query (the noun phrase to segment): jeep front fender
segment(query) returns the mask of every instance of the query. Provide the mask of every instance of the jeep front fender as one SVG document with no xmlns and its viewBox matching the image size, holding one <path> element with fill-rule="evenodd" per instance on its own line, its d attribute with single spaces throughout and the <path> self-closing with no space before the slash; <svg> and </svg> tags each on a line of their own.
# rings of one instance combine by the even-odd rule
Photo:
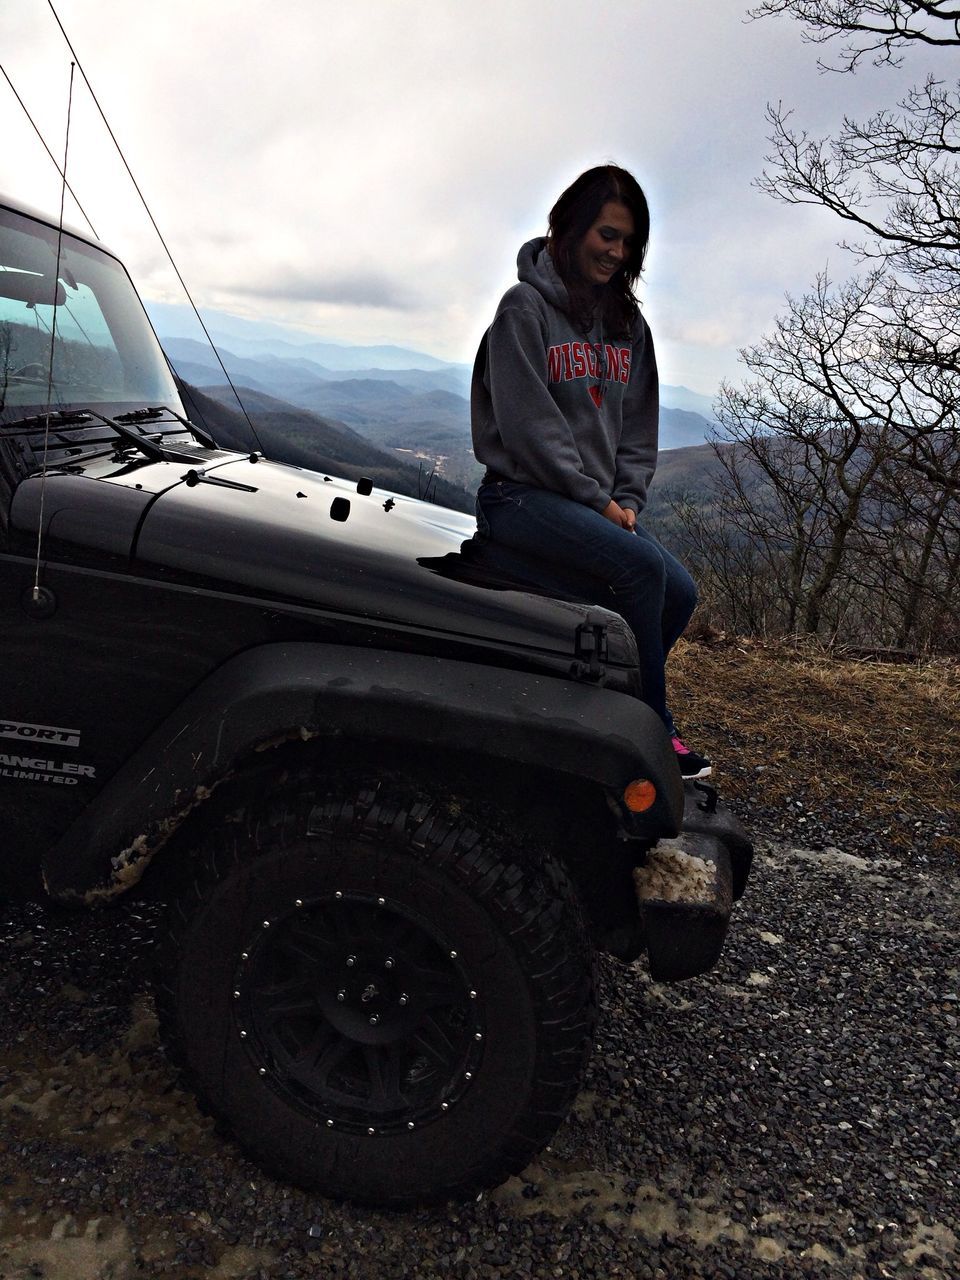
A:
<svg viewBox="0 0 960 1280">
<path fill-rule="evenodd" d="M 109 782 L 43 861 L 44 880 L 51 895 L 60 900 L 95 900 L 115 896 L 139 881 L 152 856 L 191 811 L 254 750 L 290 738 L 348 735 L 353 739 L 429 746 L 441 754 L 462 750 L 466 742 L 473 754 L 542 768 L 595 783 L 616 798 L 631 779 L 644 775 L 656 785 L 657 799 L 636 830 L 675 836 L 683 819 L 683 789 L 671 745 L 658 716 L 635 698 L 588 684 L 435 657 L 304 642 L 261 646 L 233 657 L 205 679 L 151 735 Z"/>
</svg>

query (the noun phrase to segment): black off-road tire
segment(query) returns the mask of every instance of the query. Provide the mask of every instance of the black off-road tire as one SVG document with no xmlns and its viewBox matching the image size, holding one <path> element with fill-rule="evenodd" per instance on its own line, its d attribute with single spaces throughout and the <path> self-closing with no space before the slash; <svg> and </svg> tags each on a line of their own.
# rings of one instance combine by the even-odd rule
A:
<svg viewBox="0 0 960 1280">
<path fill-rule="evenodd" d="M 286 1181 L 357 1202 L 399 1206 L 470 1195 L 523 1169 L 551 1138 L 576 1095 L 589 1052 L 595 1013 L 592 948 L 574 891 L 558 864 L 467 816 L 457 801 L 421 794 L 411 783 L 342 786 L 328 793 L 315 782 L 293 784 L 269 806 L 226 825 L 198 852 L 199 875 L 173 906 L 157 989 L 162 1031 L 193 1088 L 257 1163 Z"/>
</svg>

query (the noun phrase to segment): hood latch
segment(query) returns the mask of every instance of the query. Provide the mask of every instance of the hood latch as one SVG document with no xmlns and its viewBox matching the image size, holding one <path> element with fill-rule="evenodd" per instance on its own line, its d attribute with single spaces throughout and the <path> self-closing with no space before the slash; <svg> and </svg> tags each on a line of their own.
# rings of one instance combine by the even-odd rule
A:
<svg viewBox="0 0 960 1280">
<path fill-rule="evenodd" d="M 575 635 L 575 652 L 576 658 L 571 668 L 571 673 L 576 679 L 597 683 L 602 682 L 606 675 L 607 645 L 607 628 L 605 623 L 587 622 L 577 627 Z"/>
</svg>

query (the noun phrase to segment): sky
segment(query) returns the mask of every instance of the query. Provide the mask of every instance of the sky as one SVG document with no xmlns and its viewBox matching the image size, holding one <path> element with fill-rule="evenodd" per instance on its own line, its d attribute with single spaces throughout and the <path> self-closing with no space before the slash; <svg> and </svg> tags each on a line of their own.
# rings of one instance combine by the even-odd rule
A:
<svg viewBox="0 0 960 1280">
<path fill-rule="evenodd" d="M 736 353 L 761 338 L 789 294 L 801 294 L 825 268 L 841 279 L 853 266 L 837 245 L 843 228 L 821 209 L 782 206 L 752 186 L 770 150 L 765 107 L 779 101 L 794 109 L 796 124 L 819 136 L 895 102 L 934 65 L 913 54 L 902 70 L 866 66 L 854 76 L 821 72 L 799 25 L 785 17 L 746 23 L 747 0 L 332 0 L 54 0 L 54 7 L 197 307 L 304 328 L 326 340 L 412 347 L 447 360 L 469 363 L 502 293 L 515 279 L 516 252 L 526 239 L 545 232 L 548 209 L 579 171 L 613 161 L 635 173 L 652 206 L 651 248 L 638 293 L 655 337 L 662 380 L 707 394 L 746 375 Z M 67 177 L 100 238 L 124 260 L 144 298 L 183 303 L 183 292 L 77 70 L 71 99 Z M 58 159 L 64 157 L 71 57 L 47 0 L 1 0 L 0 62 Z M 60 209 L 61 180 L 6 81 L 0 78 L 0 191 L 52 213 Z M 66 220 L 86 226 L 68 194 Z"/>
</svg>

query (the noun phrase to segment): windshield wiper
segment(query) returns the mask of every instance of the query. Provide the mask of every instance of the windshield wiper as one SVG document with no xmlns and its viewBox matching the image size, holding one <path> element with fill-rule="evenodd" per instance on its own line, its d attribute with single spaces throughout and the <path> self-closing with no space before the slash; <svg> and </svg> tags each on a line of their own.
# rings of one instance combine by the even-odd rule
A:
<svg viewBox="0 0 960 1280">
<path fill-rule="evenodd" d="M 218 447 L 214 439 L 205 431 L 167 406 L 147 407 L 135 410 L 117 416 L 112 421 L 122 423 L 138 423 L 156 420 L 166 414 L 170 416 L 182 425 L 205 447 L 214 448 Z"/>
<path fill-rule="evenodd" d="M 160 443 L 157 439 L 144 435 L 132 429 L 132 425 L 156 421 L 167 414 L 192 434 L 202 446 L 213 449 L 218 447 L 211 436 L 172 409 L 162 406 L 143 408 L 120 414 L 113 418 L 92 409 L 83 408 L 57 409 L 50 412 L 30 415 L 0 423 L 0 429 L 56 429 L 69 426 L 78 426 L 98 421 L 113 429 L 123 441 L 136 447 L 152 461 L 195 461 L 195 455 Z"/>
<path fill-rule="evenodd" d="M 23 428 L 44 428 L 49 420 L 50 426 L 78 425 L 90 421 L 92 416 L 90 411 L 79 409 L 53 410 L 49 413 L 35 414 L 0 422 L 0 429 Z"/>
</svg>

